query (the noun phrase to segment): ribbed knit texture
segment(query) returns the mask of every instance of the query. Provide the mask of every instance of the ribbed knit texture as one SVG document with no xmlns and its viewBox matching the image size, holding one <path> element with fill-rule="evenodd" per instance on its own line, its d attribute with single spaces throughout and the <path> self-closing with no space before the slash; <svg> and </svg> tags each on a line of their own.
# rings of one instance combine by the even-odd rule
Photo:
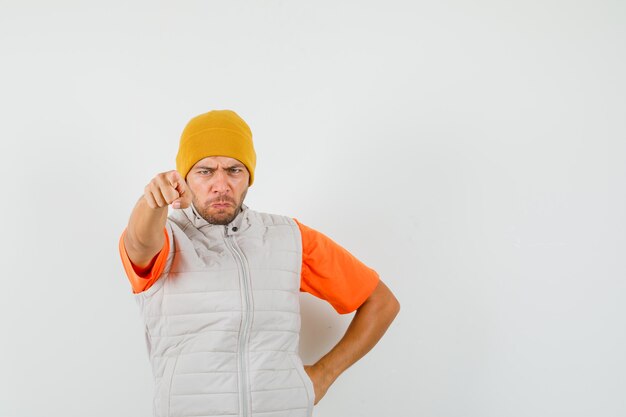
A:
<svg viewBox="0 0 626 417">
<path fill-rule="evenodd" d="M 176 170 L 185 178 L 193 166 L 203 158 L 211 156 L 227 156 L 237 159 L 245 165 L 250 174 L 249 185 L 253 184 L 256 161 L 256 155 L 253 144 L 251 130 L 245 121 L 232 110 L 214 110 L 195 117 L 188 122 L 181 135 L 178 153 L 176 159 Z"/>
</svg>

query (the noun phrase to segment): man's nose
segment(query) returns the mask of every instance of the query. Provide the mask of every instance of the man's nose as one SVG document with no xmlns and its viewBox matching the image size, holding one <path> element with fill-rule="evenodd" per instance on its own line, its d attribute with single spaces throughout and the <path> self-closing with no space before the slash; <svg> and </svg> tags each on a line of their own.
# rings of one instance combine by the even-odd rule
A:
<svg viewBox="0 0 626 417">
<path fill-rule="evenodd" d="M 212 190 L 215 193 L 224 194 L 222 193 L 227 193 L 230 188 L 228 182 L 228 178 L 226 174 L 223 170 L 216 170 L 213 177 Z"/>
</svg>

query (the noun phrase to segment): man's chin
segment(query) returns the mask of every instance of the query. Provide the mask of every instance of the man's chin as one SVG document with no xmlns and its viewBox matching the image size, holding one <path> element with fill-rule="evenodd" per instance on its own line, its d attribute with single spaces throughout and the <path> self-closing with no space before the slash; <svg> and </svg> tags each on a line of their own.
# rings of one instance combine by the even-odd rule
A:
<svg viewBox="0 0 626 417">
<path fill-rule="evenodd" d="M 218 210 L 201 213 L 205 220 L 211 224 L 220 225 L 226 225 L 230 223 L 236 216 L 237 210 L 235 209 L 220 209 Z"/>
<path fill-rule="evenodd" d="M 207 221 L 211 224 L 216 225 L 227 225 L 235 218 L 230 216 L 228 217 L 218 217 L 214 216 L 209 218 Z"/>
</svg>

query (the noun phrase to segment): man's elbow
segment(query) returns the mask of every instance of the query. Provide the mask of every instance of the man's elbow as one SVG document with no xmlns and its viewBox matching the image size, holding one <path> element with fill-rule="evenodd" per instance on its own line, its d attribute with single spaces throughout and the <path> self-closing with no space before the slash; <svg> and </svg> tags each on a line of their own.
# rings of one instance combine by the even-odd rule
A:
<svg viewBox="0 0 626 417">
<path fill-rule="evenodd" d="M 377 287 L 366 302 L 371 304 L 378 313 L 383 315 L 391 321 L 396 317 L 400 310 L 400 303 L 388 287 L 381 281 L 380 281 Z"/>
<path fill-rule="evenodd" d="M 392 321 L 397 316 L 400 310 L 400 304 L 396 297 L 391 293 L 390 295 L 391 295 L 390 299 L 387 304 L 387 309 L 389 310 L 389 314 Z"/>
</svg>

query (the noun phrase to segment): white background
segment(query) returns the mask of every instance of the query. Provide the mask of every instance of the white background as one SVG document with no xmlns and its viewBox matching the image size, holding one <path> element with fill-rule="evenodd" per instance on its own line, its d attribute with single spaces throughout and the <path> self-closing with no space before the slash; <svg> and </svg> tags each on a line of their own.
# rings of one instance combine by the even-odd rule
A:
<svg viewBox="0 0 626 417">
<path fill-rule="evenodd" d="M 151 413 L 152 381 L 138 312 L 120 263 L 117 244 L 132 208 L 153 174 L 172 169 L 181 131 L 190 118 L 211 109 L 234 108 L 252 127 L 258 158 L 256 180 L 245 202 L 255 210 L 290 215 L 330 236 L 376 270 L 400 299 L 402 310 L 384 338 L 367 357 L 344 373 L 316 408 L 315 417 L 423 416 L 427 417 L 626 416 L 626 256 L 626 164 L 626 4 L 622 1 L 309 1 L 59 1 L 0 1 L 0 173 L 2 180 L 2 241 L 0 307 L 0 417 L 148 417 Z M 303 296 L 303 356 L 314 361 L 336 342 L 350 321 L 311 296 Z"/>
</svg>

